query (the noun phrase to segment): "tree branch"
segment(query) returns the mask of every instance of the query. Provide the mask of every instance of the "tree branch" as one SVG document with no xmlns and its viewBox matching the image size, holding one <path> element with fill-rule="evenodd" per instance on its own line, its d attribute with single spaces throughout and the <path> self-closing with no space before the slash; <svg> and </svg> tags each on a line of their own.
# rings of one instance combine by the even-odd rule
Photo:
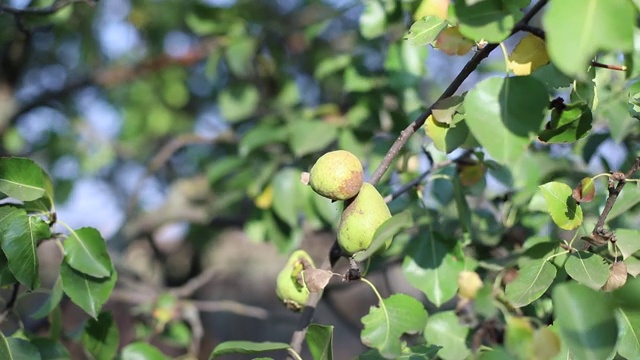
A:
<svg viewBox="0 0 640 360">
<path fill-rule="evenodd" d="M 391 194 L 384 197 L 384 201 L 388 203 L 392 201 L 411 189 L 420 183 L 427 176 L 431 173 L 437 170 L 450 165 L 453 163 L 457 163 L 471 154 L 474 150 L 467 150 L 462 154 L 454 159 L 450 159 L 434 164 L 430 154 L 426 153 L 431 163 L 431 167 L 427 170 Z"/>
<path fill-rule="evenodd" d="M 77 3 L 84 3 L 90 6 L 95 6 L 97 2 L 93 0 L 60 0 L 55 2 L 51 5 L 47 7 L 37 8 L 16 8 L 0 4 L 0 13 L 5 13 L 19 16 L 28 15 L 38 15 L 43 16 L 50 15 L 58 11 L 67 6 Z"/>
<path fill-rule="evenodd" d="M 626 184 L 628 179 L 632 177 L 640 168 L 640 157 L 637 157 L 631 167 L 626 173 L 614 172 L 609 179 L 608 196 L 604 207 L 592 232 L 592 236 L 596 237 L 606 235 L 607 232 L 604 228 L 604 224 L 620 193 Z M 614 184 L 616 180 L 618 184 Z"/>
<path fill-rule="evenodd" d="M 407 141 L 424 123 L 431 113 L 433 107 L 433 103 L 426 111 L 418 116 L 408 127 L 404 129 L 391 147 L 374 173 L 370 181 L 374 186 L 380 180 Z M 308 301 L 300 316 L 298 324 L 292 336 L 290 344 L 292 349 L 297 353 L 300 353 L 307 329 L 313 318 L 316 307 L 323 293 L 311 293 Z M 492 50 L 496 48 L 499 44 L 488 44 L 474 55 L 458 74 L 436 102 L 447 97 L 452 96 L 471 73 L 476 69 L 480 62 L 488 56 Z M 540 0 L 527 12 L 514 28 L 511 34 L 517 32 L 517 27 L 527 23 L 547 4 L 548 0 Z M 331 250 L 329 255 L 325 258 L 320 266 L 321 269 L 330 270 L 335 260 L 335 254 L 338 248 L 336 241 Z"/>
<path fill-rule="evenodd" d="M 213 138 L 203 136 L 196 134 L 181 134 L 174 137 L 161 147 L 154 157 L 149 162 L 144 173 L 137 181 L 128 203 L 126 212 L 127 216 L 131 215 L 138 202 L 140 193 L 142 191 L 145 181 L 154 173 L 164 166 L 175 153 L 182 148 L 189 145 L 204 144 L 210 144 L 214 143 L 222 138 L 233 136 L 226 132 L 224 132 Z"/>
<path fill-rule="evenodd" d="M 182 56 L 178 57 L 172 57 L 165 54 L 144 61 L 134 66 L 117 66 L 99 70 L 95 74 L 83 76 L 70 81 L 58 90 L 45 92 L 33 98 L 28 102 L 22 105 L 13 113 L 7 116 L 9 121 L 0 121 L 0 124 L 5 124 L 3 129 L 0 126 L 0 133 L 6 128 L 15 124 L 20 116 L 38 107 L 46 105 L 52 101 L 61 99 L 83 88 L 94 85 L 110 88 L 155 73 L 173 65 L 186 66 L 194 65 L 209 55 L 211 51 L 219 46 L 220 42 L 218 38 L 209 38 L 201 40 L 203 41 L 196 45 Z"/>
</svg>

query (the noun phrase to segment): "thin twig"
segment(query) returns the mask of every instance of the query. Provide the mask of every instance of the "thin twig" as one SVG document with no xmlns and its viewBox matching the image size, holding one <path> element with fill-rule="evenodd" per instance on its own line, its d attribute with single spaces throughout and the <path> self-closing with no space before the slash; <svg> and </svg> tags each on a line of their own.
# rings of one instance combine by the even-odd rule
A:
<svg viewBox="0 0 640 360">
<path fill-rule="evenodd" d="M 430 114 L 433 107 L 433 103 L 425 112 L 418 116 L 414 122 L 404 129 L 391 147 L 374 173 L 370 181 L 374 186 L 380 180 L 407 141 L 424 123 Z M 299 319 L 297 327 L 292 336 L 290 344 L 292 349 L 298 354 L 301 350 L 308 326 L 313 319 L 314 313 L 318 303 L 323 293 L 311 293 L 310 297 Z M 437 101 L 453 95 L 470 74 L 476 69 L 480 62 L 488 56 L 492 50 L 499 46 L 496 44 L 488 44 L 473 56 L 438 99 Z M 540 0 L 524 15 L 517 25 L 527 24 L 536 13 L 537 13 L 547 4 L 548 0 Z M 330 270 L 335 259 L 335 254 L 338 247 L 336 242 L 333 246 L 329 255 L 325 258 L 320 266 L 321 269 Z M 512 34 L 518 31 L 514 28 Z"/>
<path fill-rule="evenodd" d="M 175 153 L 182 148 L 189 145 L 204 144 L 208 144 L 216 141 L 214 139 L 196 134 L 180 134 L 173 138 L 159 149 L 156 155 L 149 162 L 144 173 L 138 180 L 131 195 L 127 208 L 127 216 L 130 216 L 137 205 L 140 193 L 143 188 L 145 181 L 154 173 L 164 166 Z"/>
<path fill-rule="evenodd" d="M 96 1 L 92 0 L 60 0 L 55 2 L 51 5 L 47 7 L 37 8 L 16 8 L 0 4 L 0 13 L 5 13 L 15 15 L 38 15 L 43 16 L 50 15 L 56 12 L 69 5 L 77 3 L 83 3 L 92 6 L 96 6 Z"/>
<path fill-rule="evenodd" d="M 17 111 L 7 116 L 8 121 L 1 121 L 0 132 L 16 123 L 18 118 L 22 115 L 38 107 L 46 105 L 55 100 L 62 99 L 79 90 L 89 86 L 96 85 L 107 88 L 117 86 L 124 83 L 130 83 L 132 79 L 138 79 L 162 70 L 172 65 L 189 66 L 196 64 L 209 55 L 211 51 L 220 45 L 219 38 L 206 38 L 183 55 L 179 57 L 173 57 L 164 54 L 160 56 L 146 60 L 134 66 L 117 66 L 99 70 L 95 74 L 77 78 L 64 85 L 61 89 L 55 91 L 45 92 L 31 99 L 20 107 Z"/>
<path fill-rule="evenodd" d="M 527 24 L 523 24 L 515 28 L 519 30 L 519 31 L 523 31 L 528 32 L 539 37 L 540 38 L 544 40 L 546 37 L 546 35 L 544 30 Z"/>
<path fill-rule="evenodd" d="M 430 168 L 394 192 L 384 197 L 385 202 L 388 203 L 392 201 L 422 182 L 423 179 L 433 172 L 450 165 L 458 162 L 470 155 L 474 150 L 467 150 L 462 154 L 454 159 L 448 159 L 431 166 Z"/>
<path fill-rule="evenodd" d="M 215 278 L 218 272 L 215 268 L 209 267 L 183 285 L 179 287 L 169 290 L 169 293 L 173 295 L 181 298 L 185 298 L 189 297 L 195 293 L 199 289 L 205 285 L 210 281 Z"/>
<path fill-rule="evenodd" d="M 606 69 L 620 71 L 626 71 L 627 69 L 627 67 L 623 65 L 617 65 L 605 64 L 595 61 L 591 61 L 591 65 L 595 67 L 605 68 Z"/>
<path fill-rule="evenodd" d="M 618 182 L 616 186 L 609 186 L 608 188 L 609 194 L 602 212 L 594 228 L 593 233 L 602 233 L 604 230 L 604 224 L 620 193 L 626 184 L 626 180 L 630 178 L 637 172 L 640 167 L 640 157 L 636 158 L 630 169 L 624 174 L 618 172 Z"/>
<path fill-rule="evenodd" d="M 222 300 L 213 301 L 205 300 L 190 300 L 188 301 L 200 311 L 207 312 L 228 312 L 247 317 L 249 317 L 266 320 L 269 316 L 268 310 L 259 307 L 239 303 L 234 301 Z"/>
<path fill-rule="evenodd" d="M 12 309 L 17 299 L 20 287 L 20 284 L 21 283 L 17 282 L 12 286 L 12 290 L 11 295 L 5 307 L 5 311 L 8 311 Z"/>
<path fill-rule="evenodd" d="M 191 329 L 192 333 L 192 337 L 191 342 L 189 348 L 189 352 L 193 357 L 197 357 L 200 349 L 200 345 L 202 338 L 204 335 L 204 331 L 202 323 L 200 316 L 199 309 L 192 304 L 194 303 L 181 303 L 181 313 L 182 317 L 189 325 Z"/>
<path fill-rule="evenodd" d="M 192 300 L 179 300 L 179 306 L 192 306 L 196 308 L 200 311 L 209 312 L 230 312 L 242 316 L 260 319 L 264 319 L 268 318 L 269 314 L 267 310 L 263 308 L 255 306 L 243 304 L 235 301 L 227 300 Z M 157 299 L 158 293 L 154 291 L 147 293 L 138 291 L 135 289 L 123 289 L 119 288 L 113 290 L 109 299 L 111 301 L 136 305 L 147 304 L 153 304 Z"/>
</svg>

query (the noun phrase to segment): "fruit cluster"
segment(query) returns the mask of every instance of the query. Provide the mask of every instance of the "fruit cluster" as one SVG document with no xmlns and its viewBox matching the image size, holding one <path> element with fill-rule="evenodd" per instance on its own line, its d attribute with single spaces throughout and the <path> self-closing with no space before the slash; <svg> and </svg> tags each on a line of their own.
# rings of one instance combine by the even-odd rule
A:
<svg viewBox="0 0 640 360">
<path fill-rule="evenodd" d="M 379 226 L 391 217 L 390 211 L 383 198 L 373 185 L 364 181 L 364 173 L 362 164 L 358 158 L 350 152 L 342 150 L 337 150 L 325 154 L 318 159 L 309 173 L 303 173 L 300 180 L 309 185 L 318 194 L 334 201 L 344 200 L 345 204 L 337 231 L 337 241 L 344 253 L 350 255 L 366 250 L 371 246 L 374 235 Z M 291 274 L 296 273 L 296 259 L 300 258 L 302 252 L 308 258 L 305 252 L 298 250 L 292 255 L 287 264 L 278 277 L 278 288 L 277 293 L 289 308 L 298 309 L 305 303 L 309 293 L 304 282 L 299 276 L 295 277 Z"/>
</svg>

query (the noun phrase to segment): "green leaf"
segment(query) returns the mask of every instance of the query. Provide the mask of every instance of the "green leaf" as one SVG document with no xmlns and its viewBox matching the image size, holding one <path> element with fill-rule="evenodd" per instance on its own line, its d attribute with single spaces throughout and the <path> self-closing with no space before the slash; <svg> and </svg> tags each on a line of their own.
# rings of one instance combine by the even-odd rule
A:
<svg viewBox="0 0 640 360">
<path fill-rule="evenodd" d="M 115 285 L 117 278 L 117 274 L 113 268 L 110 277 L 98 279 L 75 270 L 64 261 L 62 261 L 60 269 L 60 275 L 62 279 L 64 292 L 68 295 L 71 300 L 93 318 L 97 317 L 102 307 L 108 299 Z"/>
<path fill-rule="evenodd" d="M 107 250 L 106 243 L 99 232 L 95 228 L 85 227 L 71 232 L 64 242 L 65 261 L 76 270 L 96 278 L 104 278 L 110 276 L 112 266 L 110 257 Z"/>
<path fill-rule="evenodd" d="M 453 96 L 437 101 L 433 106 L 432 111 L 432 115 L 436 121 L 440 123 L 451 124 L 453 121 L 453 117 L 456 112 L 461 106 L 463 102 L 464 98 L 460 96 Z"/>
<path fill-rule="evenodd" d="M 454 191 L 454 198 L 458 214 L 458 218 L 462 227 L 464 232 L 468 233 L 472 231 L 471 213 L 464 191 L 460 182 L 460 177 L 457 177 L 452 180 Z"/>
<path fill-rule="evenodd" d="M 505 291 L 505 296 L 514 307 L 522 307 L 529 304 L 544 294 L 552 283 L 555 278 L 557 271 L 556 267 L 548 262 L 545 258 L 540 260 L 532 261 L 518 271 L 518 275 L 515 280 L 507 284 Z"/>
<path fill-rule="evenodd" d="M 533 344 L 534 330 L 529 320 L 525 318 L 512 316 L 508 318 L 507 321 L 505 333 L 505 345 L 508 351 L 513 354 L 531 354 L 533 349 Z"/>
<path fill-rule="evenodd" d="M 213 359 L 218 356 L 228 354 L 255 354 L 266 351 L 285 350 L 289 349 L 290 347 L 289 343 L 271 342 L 262 342 L 240 341 L 229 341 L 218 344 L 209 357 L 209 359 Z"/>
<path fill-rule="evenodd" d="M 309 325 L 305 338 L 311 354 L 314 360 L 333 360 L 333 326 L 327 326 L 313 323 Z"/>
<path fill-rule="evenodd" d="M 622 309 L 618 309 L 616 312 L 620 333 L 618 341 L 617 350 L 619 355 L 627 359 L 635 359 L 640 358 L 640 311 L 631 311 Z"/>
<path fill-rule="evenodd" d="M 515 163 L 526 150 L 533 136 L 538 133 L 546 114 L 548 103 L 547 91 L 543 84 L 531 76 L 518 76 L 505 78 L 494 77 L 482 81 L 475 86 L 467 95 L 464 102 L 467 127 L 478 141 L 496 161 L 504 163 Z"/>
<path fill-rule="evenodd" d="M 343 54 L 322 59 L 315 68 L 314 73 L 314 78 L 320 81 L 333 74 L 337 72 L 346 68 L 351 62 L 352 58 L 350 55 Z"/>
<path fill-rule="evenodd" d="M 39 287 L 40 282 L 38 270 L 37 245 L 38 241 L 50 237 L 50 230 L 48 224 L 36 217 L 28 216 L 24 210 L 9 206 L 0 207 L 0 231 L 1 247 L 7 258 L 9 267 L 11 271 L 17 280 L 31 289 Z"/>
<path fill-rule="evenodd" d="M 466 344 L 466 338 L 469 332 L 469 328 L 461 324 L 454 311 L 445 311 L 434 314 L 428 318 L 424 333 L 424 337 L 428 344 L 436 345 L 442 347 L 438 352 L 438 357 L 445 360 L 462 359 L 467 358 L 471 353 Z"/>
<path fill-rule="evenodd" d="M 105 359 L 106 360 L 115 358 L 115 356 L 118 350 L 119 340 L 119 333 L 117 325 L 113 319 L 111 313 L 107 312 L 99 313 L 98 319 L 90 319 L 85 326 L 84 331 L 81 338 L 81 342 L 85 349 L 97 360 Z"/>
<path fill-rule="evenodd" d="M 423 331 L 427 317 L 427 313 L 420 302 L 409 296 L 401 294 L 394 294 L 380 303 L 378 307 L 371 307 L 370 312 L 361 319 L 364 326 L 361 335 L 361 339 L 364 344 L 368 346 L 376 349 L 384 356 L 388 358 L 393 358 L 402 354 L 403 343 L 401 340 L 402 334 L 412 334 Z"/>
<path fill-rule="evenodd" d="M 272 180 L 273 188 L 273 202 L 272 207 L 277 216 L 290 226 L 292 227 L 296 227 L 298 223 L 298 212 L 299 208 L 297 204 L 299 199 L 298 196 L 302 192 L 298 190 L 303 186 L 300 182 L 300 171 L 289 167 L 280 170 L 274 176 Z"/>
<path fill-rule="evenodd" d="M 403 230 L 413 225 L 413 220 L 410 211 L 403 211 L 403 212 L 396 214 L 380 225 L 374 234 L 372 242 L 369 248 L 363 251 L 354 254 L 353 258 L 357 261 L 361 262 L 372 256 L 376 252 L 383 247 L 385 243 L 393 239 L 393 237 Z"/>
<path fill-rule="evenodd" d="M 301 157 L 327 148 L 331 143 L 337 140 L 338 130 L 334 124 L 319 120 L 314 120 L 310 121 L 293 121 L 288 125 L 289 135 L 289 142 L 293 152 L 296 157 Z"/>
<path fill-rule="evenodd" d="M 491 350 L 482 352 L 479 355 L 478 359 L 481 360 L 510 360 L 514 359 L 513 355 L 512 355 L 503 348 L 498 346 L 499 347 L 492 347 Z"/>
<path fill-rule="evenodd" d="M 8 260 L 4 252 L 0 251 L 0 287 L 15 284 L 16 280 L 8 265 Z"/>
<path fill-rule="evenodd" d="M 222 179 L 228 176 L 241 168 L 245 164 L 245 160 L 241 158 L 235 157 L 224 157 L 226 158 L 219 159 L 212 163 L 207 169 L 207 179 L 211 184 L 215 184 Z"/>
<path fill-rule="evenodd" d="M 377 0 L 370 0 L 365 2 L 365 7 L 363 12 L 360 17 L 359 22 L 360 32 L 365 39 L 372 39 L 380 36 L 384 34 L 386 29 L 386 15 L 385 10 L 381 2 Z"/>
<path fill-rule="evenodd" d="M 0 359 L 40 360 L 41 356 L 36 347 L 27 341 L 22 339 L 10 337 L 5 337 L 0 331 Z"/>
<path fill-rule="evenodd" d="M 376 88 L 380 83 L 377 78 L 370 76 L 364 72 L 363 74 L 364 69 L 359 68 L 355 66 L 349 66 L 345 71 L 343 76 L 343 80 L 345 85 L 343 90 L 347 92 L 368 92 Z"/>
<path fill-rule="evenodd" d="M 551 119 L 544 130 L 539 135 L 539 139 L 544 142 L 549 143 L 572 143 L 588 135 L 592 127 L 592 123 L 593 119 L 591 111 L 587 104 L 583 102 L 564 105 L 563 109 L 554 108 L 551 115 Z"/>
<path fill-rule="evenodd" d="M 567 230 L 571 230 L 576 228 L 582 224 L 583 220 L 583 214 L 581 206 L 572 198 L 572 189 L 566 184 L 559 182 L 550 182 L 539 186 L 539 188 L 546 202 L 547 211 L 551 216 L 555 224 L 562 229 Z"/>
<path fill-rule="evenodd" d="M 121 360 L 167 360 L 170 358 L 165 355 L 157 348 L 149 344 L 142 342 L 135 342 L 128 345 L 122 349 Z"/>
<path fill-rule="evenodd" d="M 614 308 L 604 293 L 595 291 L 577 283 L 570 282 L 557 285 L 553 290 L 552 295 L 555 319 L 554 325 L 558 326 L 562 342 L 567 344 L 568 348 L 576 359 L 593 360 L 607 359 L 614 351 L 618 334 L 618 330 L 614 313 Z"/>
<path fill-rule="evenodd" d="M 49 315 L 59 304 L 61 300 L 63 295 L 63 291 L 62 282 L 60 277 L 58 277 L 53 287 L 49 296 L 43 305 L 30 316 L 35 319 L 40 319 L 45 317 Z"/>
<path fill-rule="evenodd" d="M 0 158 L 0 192 L 4 193 L 9 196 L 22 201 L 32 201 L 44 196 L 46 191 L 45 184 L 45 176 L 42 169 L 36 163 L 29 159 L 25 158 L 6 158 Z"/>
<path fill-rule="evenodd" d="M 579 77 L 584 77 L 590 60 L 595 56 L 597 51 L 629 51 L 633 49 L 633 31 L 636 13 L 630 1 L 624 0 L 566 0 L 561 1 L 551 1 L 543 17 L 543 24 L 546 32 L 547 48 L 551 60 L 560 70 L 568 75 Z"/>
<path fill-rule="evenodd" d="M 548 89 L 553 89 L 566 88 L 570 86 L 573 80 L 572 78 L 562 73 L 553 63 L 549 63 L 538 68 L 530 75 L 543 83 Z"/>
<path fill-rule="evenodd" d="M 613 299 L 617 307 L 620 307 L 626 310 L 639 311 L 640 309 L 640 304 L 637 300 L 640 296 L 640 277 L 629 277 L 627 281 L 623 287 L 618 289 L 613 292 Z"/>
<path fill-rule="evenodd" d="M 31 344 L 37 348 L 40 354 L 42 360 L 65 360 L 72 359 L 68 351 L 62 343 L 53 339 L 39 337 L 31 339 Z"/>
<path fill-rule="evenodd" d="M 571 254 L 568 258 L 564 267 L 568 275 L 578 282 L 595 290 L 599 290 L 607 281 L 609 274 L 609 266 L 604 258 L 596 254 L 586 252 L 582 251 L 578 251 Z"/>
<path fill-rule="evenodd" d="M 288 137 L 288 134 L 285 127 L 279 124 L 268 122 L 266 119 L 250 129 L 240 138 L 239 151 L 240 156 L 245 157 L 250 154 L 253 150 L 258 149 L 265 145 L 272 144 L 282 143 L 286 141 Z"/>
<path fill-rule="evenodd" d="M 437 150 L 444 152 L 449 153 L 457 149 L 466 141 L 469 134 L 469 129 L 465 121 L 458 122 L 452 126 L 436 121 L 433 116 L 429 116 L 424 124 L 426 133 L 431 138 Z"/>
<path fill-rule="evenodd" d="M 260 95 L 258 89 L 252 85 L 238 85 L 226 88 L 220 91 L 218 98 L 218 104 L 222 115 L 229 123 L 239 122 L 247 119 L 255 112 L 260 100 Z"/>
<path fill-rule="evenodd" d="M 455 248 L 447 244 L 440 240 L 438 235 L 434 233 L 427 233 L 420 240 L 416 250 L 410 252 L 403 261 L 402 270 L 410 284 L 425 293 L 428 299 L 438 307 L 453 297 L 456 293 L 458 288 L 457 281 L 458 275 L 464 268 L 464 261 L 454 254 Z"/>
<path fill-rule="evenodd" d="M 522 15 L 518 8 L 513 6 L 508 6 L 501 0 L 484 0 L 471 5 L 464 1 L 456 1 L 454 4 L 456 15 L 460 23 L 460 32 L 465 36 L 475 41 L 485 40 L 491 43 L 497 43 L 502 41 L 509 36 L 515 24 Z"/>
<path fill-rule="evenodd" d="M 403 355 L 399 356 L 393 359 L 400 360 L 417 360 L 438 359 L 437 354 L 441 347 L 434 345 L 426 346 L 428 345 L 417 345 L 403 350 Z M 386 360 L 386 358 L 379 353 L 379 351 L 375 349 L 370 350 L 357 356 L 357 360 Z"/>
<path fill-rule="evenodd" d="M 447 27 L 447 21 L 434 16 L 427 16 L 412 24 L 405 39 L 409 41 L 412 46 L 422 46 L 430 44 L 435 40 L 442 30 Z"/>
<path fill-rule="evenodd" d="M 617 240 L 616 245 L 620 250 L 623 256 L 623 259 L 627 259 L 639 250 L 640 250 L 640 241 L 638 241 L 640 238 L 640 231 L 633 229 L 615 229 L 615 235 Z"/>
<path fill-rule="evenodd" d="M 252 67 L 252 63 L 256 51 L 257 43 L 257 39 L 249 36 L 232 38 L 230 43 L 225 52 L 226 61 L 232 73 L 240 77 L 251 75 Z"/>
</svg>

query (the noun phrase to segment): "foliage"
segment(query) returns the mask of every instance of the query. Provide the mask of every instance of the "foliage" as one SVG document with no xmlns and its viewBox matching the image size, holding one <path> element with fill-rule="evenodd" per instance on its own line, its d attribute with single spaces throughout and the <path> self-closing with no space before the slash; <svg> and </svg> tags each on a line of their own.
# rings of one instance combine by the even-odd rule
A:
<svg viewBox="0 0 640 360">
<path fill-rule="evenodd" d="M 377 187 L 394 215 L 374 232 L 371 248 L 352 255 L 345 281 L 368 284 L 378 300 L 360 320 L 359 336 L 364 348 L 359 359 L 570 358 L 640 358 L 640 246 L 638 242 L 640 81 L 638 0 L 386 0 L 253 2 L 249 1 L 121 2 L 30 1 L 27 9 L 0 5 L 0 24 L 3 47 L 0 111 L 0 286 L 7 288 L 2 323 L 19 316 L 44 322 L 48 331 L 36 332 L 24 321 L 0 334 L 0 358 L 71 358 L 68 342 L 76 342 L 91 358 L 170 358 L 146 339 L 170 345 L 192 359 L 201 356 L 202 324 L 194 292 L 210 279 L 202 254 L 226 228 L 240 228 L 252 241 L 277 248 L 281 254 L 293 254 L 314 232 L 335 234 L 343 207 L 310 191 L 298 178 L 324 153 L 339 148 L 355 154 L 364 165 L 365 179 Z M 136 335 L 125 342 L 115 314 L 103 309 L 131 279 L 132 267 L 120 255 L 137 239 L 146 237 L 153 248 L 159 228 L 174 223 L 189 224 L 181 239 L 195 248 L 193 261 L 202 273 L 179 287 L 169 287 L 170 270 L 162 268 L 163 285 L 135 283 L 151 291 L 135 293 Z M 307 349 L 312 359 L 332 359 L 341 339 L 333 336 L 338 324 L 324 325 L 311 322 L 326 281 L 308 294 L 302 267 L 285 273 L 289 285 L 303 290 L 306 303 L 290 342 L 270 337 L 261 343 L 238 338 L 204 351 L 211 358 L 231 354 L 285 354 L 299 360 Z M 107 236 L 93 227 L 72 227 L 57 215 L 80 179 L 101 178 L 117 194 L 122 218 L 96 208 L 97 217 L 117 223 L 118 230 Z M 134 44 L 121 54 L 105 40 L 109 15 L 131 34 Z M 42 245 L 51 241 L 59 251 L 60 262 L 50 284 L 41 278 Z M 414 288 L 419 297 L 393 292 L 383 298 L 371 278 L 394 273 L 394 281 Z M 66 298 L 90 317 L 73 332 L 62 326 Z M 336 245 L 317 269 L 325 280 L 335 277 Z M 165 191 L 164 204 L 153 210 L 145 191 L 153 191 L 151 183 Z M 29 298 L 40 293 L 44 298 L 36 307 Z M 21 304 L 31 308 L 28 314 L 17 314 Z M 469 292 L 465 281 L 480 278 Z"/>
</svg>

